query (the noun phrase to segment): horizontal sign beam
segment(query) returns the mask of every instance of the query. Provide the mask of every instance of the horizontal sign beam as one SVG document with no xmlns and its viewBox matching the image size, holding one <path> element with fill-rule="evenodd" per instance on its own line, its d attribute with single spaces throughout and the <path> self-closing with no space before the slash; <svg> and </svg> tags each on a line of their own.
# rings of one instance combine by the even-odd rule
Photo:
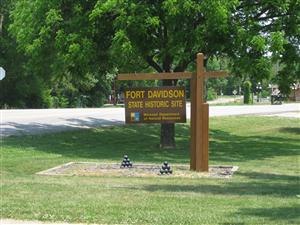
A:
<svg viewBox="0 0 300 225">
<path fill-rule="evenodd" d="M 135 73 L 123 74 L 119 74 L 117 78 L 119 80 L 154 80 L 173 79 L 191 79 L 193 75 L 193 73 L 191 72 L 171 72 L 167 73 Z M 226 71 L 209 71 L 204 73 L 206 78 L 210 78 L 223 77 L 228 75 Z"/>
<path fill-rule="evenodd" d="M 176 72 L 170 73 L 172 72 L 167 73 L 168 72 L 164 73 L 137 73 L 123 74 L 119 74 L 118 76 L 118 80 L 154 80 L 171 79 L 189 79 L 191 78 L 193 73 L 189 72 Z"/>
<path fill-rule="evenodd" d="M 211 78 L 224 77 L 228 75 L 229 74 L 225 71 L 207 71 L 209 72 L 204 72 L 206 78 Z"/>
</svg>

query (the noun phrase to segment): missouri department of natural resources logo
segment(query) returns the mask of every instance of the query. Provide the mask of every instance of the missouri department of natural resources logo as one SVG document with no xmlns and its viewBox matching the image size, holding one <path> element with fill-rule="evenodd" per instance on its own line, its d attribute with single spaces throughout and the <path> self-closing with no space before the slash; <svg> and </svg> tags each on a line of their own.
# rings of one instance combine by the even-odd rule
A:
<svg viewBox="0 0 300 225">
<path fill-rule="evenodd" d="M 138 112 L 131 112 L 130 115 L 131 121 L 134 122 L 139 122 L 140 120 L 140 113 Z"/>
</svg>

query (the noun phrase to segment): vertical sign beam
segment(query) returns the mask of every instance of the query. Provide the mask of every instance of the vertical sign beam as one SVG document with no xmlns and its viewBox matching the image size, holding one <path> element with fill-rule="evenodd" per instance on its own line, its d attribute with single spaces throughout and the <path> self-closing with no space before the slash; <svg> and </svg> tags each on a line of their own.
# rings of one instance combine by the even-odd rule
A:
<svg viewBox="0 0 300 225">
<path fill-rule="evenodd" d="M 191 110 L 191 156 L 190 169 L 198 171 L 207 172 L 208 170 L 208 104 L 204 102 L 203 98 L 204 86 L 205 73 L 204 68 L 204 55 L 200 52 L 197 56 L 197 72 L 195 77 L 191 81 L 191 86 L 193 94 L 192 93 Z"/>
<path fill-rule="evenodd" d="M 198 101 L 196 102 L 197 106 L 202 107 L 199 105 L 203 103 L 204 83 L 205 74 L 204 67 L 204 56 L 202 53 L 198 53 L 197 56 L 197 62 L 196 81 L 196 97 Z"/>
<path fill-rule="evenodd" d="M 202 145 L 202 150 L 201 148 L 202 156 L 200 166 L 200 170 L 203 171 L 208 171 L 209 169 L 208 163 L 209 159 L 209 107 L 208 103 L 203 103 L 202 106 L 202 135 L 201 137 L 203 138 Z"/>
<path fill-rule="evenodd" d="M 201 166 L 203 159 L 202 153 L 203 149 L 202 150 L 203 142 L 203 120 L 202 122 L 203 115 L 202 106 L 203 102 L 204 84 L 204 55 L 200 53 L 198 54 L 197 55 L 197 62 L 196 83 L 196 95 L 195 100 L 196 100 L 195 104 L 196 112 L 196 119 L 195 123 L 196 127 L 195 129 L 196 133 L 196 144 L 195 148 L 196 156 L 196 171 L 203 171 L 201 167 L 202 165 Z"/>
<path fill-rule="evenodd" d="M 193 75 L 190 80 L 190 100 L 191 98 L 190 107 L 191 112 L 190 121 L 191 136 L 190 145 L 190 170 L 191 170 L 195 171 L 196 169 L 196 147 L 196 129 L 195 131 L 196 126 L 195 122 L 196 110 L 195 106 L 196 106 L 195 100 L 196 84 L 196 74 L 193 74 Z"/>
</svg>

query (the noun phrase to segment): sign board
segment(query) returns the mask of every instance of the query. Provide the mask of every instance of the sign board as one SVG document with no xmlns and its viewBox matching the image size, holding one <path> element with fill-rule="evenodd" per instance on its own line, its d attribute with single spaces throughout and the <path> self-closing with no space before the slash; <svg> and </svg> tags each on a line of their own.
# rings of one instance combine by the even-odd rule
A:
<svg viewBox="0 0 300 225">
<path fill-rule="evenodd" d="M 209 146 L 209 105 L 205 101 L 203 96 L 205 79 L 211 77 L 220 77 L 227 76 L 227 72 L 223 71 L 205 71 L 204 64 L 204 55 L 198 52 L 196 61 L 197 67 L 196 73 L 186 72 L 175 72 L 167 73 L 165 72 L 156 74 L 148 73 L 136 73 L 118 74 L 118 80 L 154 80 L 177 79 L 190 79 L 191 101 L 191 152 L 190 169 L 196 171 L 208 172 L 209 170 L 208 160 L 209 156 L 208 152 Z M 158 116 L 161 109 L 152 108 L 148 109 L 144 109 L 144 102 L 153 100 L 153 96 L 158 99 L 158 94 L 152 95 L 150 93 L 151 98 L 146 98 L 147 91 L 152 89 L 133 89 L 140 92 L 127 92 L 127 98 L 125 92 L 126 120 L 127 123 L 133 123 L 154 121 L 160 123 L 168 121 L 169 120 L 162 121 L 162 118 L 157 119 Z M 156 115 L 152 117 L 144 115 L 145 110 L 151 112 Z M 160 94 L 163 100 L 161 101 L 168 101 L 170 106 L 170 100 L 166 99 L 164 94 Z M 185 107 L 186 106 L 177 108 L 184 111 L 184 122 L 185 120 Z M 162 90 L 168 91 L 165 86 Z M 179 95 L 174 99 L 178 100 Z M 141 102 L 139 103 L 129 103 L 130 102 Z M 163 109 L 168 110 L 169 106 Z M 127 91 L 133 90 L 132 88 Z M 185 105 L 185 103 L 181 104 Z"/>
<path fill-rule="evenodd" d="M 171 86 L 169 87 L 162 87 L 140 88 L 134 88 L 126 89 L 124 93 L 125 107 L 125 122 L 128 123 L 186 123 L 186 105 L 185 100 L 186 96 L 186 92 L 184 87 L 179 87 Z"/>
<path fill-rule="evenodd" d="M 0 79 L 1 81 L 4 77 L 5 79 L 5 71 L 1 66 L 0 69 Z"/>
</svg>

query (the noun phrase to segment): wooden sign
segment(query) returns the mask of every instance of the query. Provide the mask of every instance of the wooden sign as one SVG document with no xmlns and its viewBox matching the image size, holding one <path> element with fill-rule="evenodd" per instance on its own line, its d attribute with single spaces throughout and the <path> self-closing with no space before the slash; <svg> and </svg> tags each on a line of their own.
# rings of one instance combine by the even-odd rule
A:
<svg viewBox="0 0 300 225">
<path fill-rule="evenodd" d="M 204 98 L 204 82 L 206 78 L 215 77 L 215 78 L 227 76 L 227 72 L 223 71 L 205 71 L 204 64 L 204 55 L 198 52 L 196 61 L 197 65 L 197 69 L 196 73 L 186 72 L 176 72 L 152 74 L 153 73 L 142 73 L 118 74 L 118 80 L 148 80 L 171 79 L 190 79 L 191 101 L 191 143 L 190 141 L 191 150 L 190 169 L 196 171 L 208 172 L 209 168 L 209 107 Z M 133 119 L 135 114 L 131 114 Z"/>
<path fill-rule="evenodd" d="M 186 92 L 184 87 L 179 87 L 173 86 L 171 87 L 164 87 L 142 88 L 133 88 L 125 90 L 124 94 L 125 100 L 125 122 L 128 123 L 186 123 L 186 104 L 185 102 Z"/>
</svg>

